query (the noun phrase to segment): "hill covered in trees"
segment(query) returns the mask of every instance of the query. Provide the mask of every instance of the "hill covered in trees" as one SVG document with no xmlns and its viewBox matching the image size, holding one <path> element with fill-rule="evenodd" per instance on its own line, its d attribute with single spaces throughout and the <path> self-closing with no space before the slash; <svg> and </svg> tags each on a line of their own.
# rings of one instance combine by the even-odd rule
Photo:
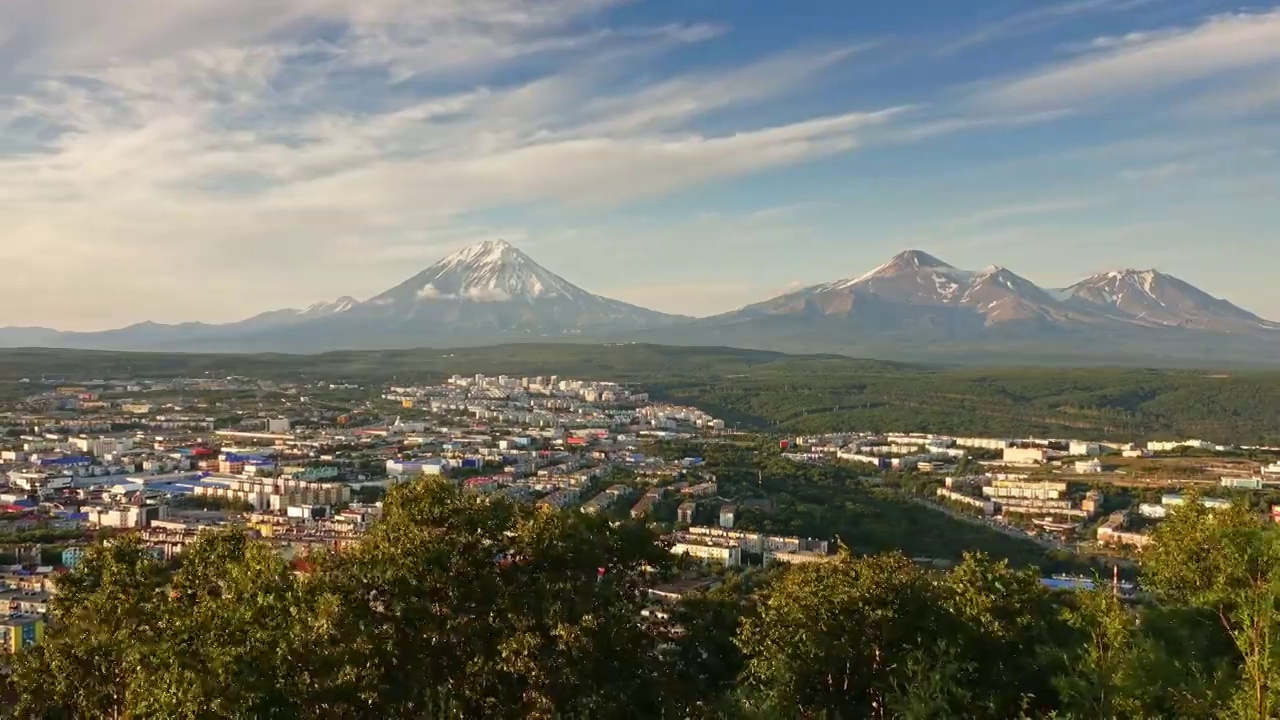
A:
<svg viewBox="0 0 1280 720">
<path fill-rule="evenodd" d="M 947 573 L 924 569 L 895 554 L 858 556 L 844 549 L 832 563 L 778 568 L 751 575 L 727 574 L 724 584 L 667 608 L 670 622 L 652 626 L 642 619 L 646 587 L 676 575 L 679 566 L 646 526 L 536 509 L 463 493 L 440 481 L 423 480 L 390 493 L 382 520 L 364 539 L 340 555 L 310 556 L 301 572 L 236 530 L 211 533 L 188 549 L 177 568 L 160 564 L 135 541 L 120 538 L 87 554 L 82 565 L 63 579 L 45 640 L 17 656 L 9 683 L 17 718 L 768 718 L 1273 717 L 1280 704 L 1279 546 L 1276 531 L 1239 507 L 1213 515 L 1197 503 L 1179 510 L 1159 529 L 1142 565 L 1153 602 L 1129 609 L 1108 593 L 1050 594 L 1034 575 L 973 555 Z"/>
<path fill-rule="evenodd" d="M 438 381 L 453 374 L 555 375 L 643 384 L 659 398 L 696 405 L 742 428 L 797 433 L 844 430 L 923 431 L 963 435 L 1050 436 L 1126 440 L 1196 437 L 1229 443 L 1280 444 L 1280 373 L 1099 368 L 1085 369 L 1008 368 L 982 370 L 898 364 L 828 355 L 800 356 L 726 348 L 694 348 L 645 345 L 521 345 L 483 348 L 334 353 L 319 355 L 213 355 L 122 353 L 27 349 L 0 351 L 0 391 L 10 396 L 19 391 L 18 380 L 27 379 L 26 387 L 67 380 L 217 376 L 238 375 L 289 382 L 338 381 L 369 383 Z"/>
</svg>

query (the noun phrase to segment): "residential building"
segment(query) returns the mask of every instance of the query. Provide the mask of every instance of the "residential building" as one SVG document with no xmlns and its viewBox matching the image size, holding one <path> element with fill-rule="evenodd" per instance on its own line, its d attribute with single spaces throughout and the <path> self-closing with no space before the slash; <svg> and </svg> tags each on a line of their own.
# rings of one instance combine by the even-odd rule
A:
<svg viewBox="0 0 1280 720">
<path fill-rule="evenodd" d="M 1068 448 L 1068 455 L 1073 456 L 1094 457 L 1102 454 L 1102 446 L 1098 443 L 1078 441 L 1070 441 Z"/>
<path fill-rule="evenodd" d="M 43 638 L 45 622 L 41 616 L 10 613 L 8 617 L 0 619 L 0 645 L 5 653 L 15 654 L 21 650 L 36 644 Z"/>
<path fill-rule="evenodd" d="M 97 507 L 88 509 L 88 521 L 91 527 L 104 527 L 141 529 L 149 527 L 153 521 L 162 520 L 168 517 L 168 507 L 153 505 L 132 505 L 112 508 L 108 507 Z"/>
<path fill-rule="evenodd" d="M 682 493 L 688 496 L 710 496 L 715 495 L 718 489 L 718 484 L 714 481 L 710 481 L 685 488 Z"/>
<path fill-rule="evenodd" d="M 776 562 L 780 562 L 788 564 L 803 564 L 832 562 L 838 559 L 838 555 L 827 554 L 826 552 L 802 551 L 789 552 L 783 551 L 771 552 L 764 554 L 764 561 L 766 565 Z"/>
<path fill-rule="evenodd" d="M 1148 535 L 1126 531 L 1128 516 L 1122 511 L 1118 511 L 1110 516 L 1097 530 L 1097 538 L 1099 543 L 1110 545 L 1127 545 L 1141 548 L 1151 542 L 1151 537 Z"/>
<path fill-rule="evenodd" d="M 1008 448 L 1012 445 L 1012 441 L 1008 439 L 996 438 L 985 438 L 970 437 L 966 438 L 956 438 L 954 442 L 955 446 L 979 449 L 1001 450 Z"/>
<path fill-rule="evenodd" d="M 962 503 L 980 509 L 986 517 L 994 514 L 995 509 L 995 505 L 993 501 L 987 499 L 974 497 L 967 495 L 944 488 L 938 488 L 936 495 L 943 500 Z"/>
<path fill-rule="evenodd" d="M 726 566 L 737 566 L 741 564 L 741 548 L 735 544 L 714 544 L 710 541 L 704 543 L 688 541 L 676 543 L 672 546 L 671 553 L 677 556 L 686 555 L 708 561 L 717 561 Z"/>
<path fill-rule="evenodd" d="M 722 528 L 733 529 L 736 517 L 736 506 L 729 504 L 721 506 L 719 514 L 719 523 Z"/>
<path fill-rule="evenodd" d="M 75 569 L 80 563 L 83 558 L 86 549 L 82 546 L 72 546 L 63 550 L 62 555 L 62 565 L 70 569 Z"/>
<path fill-rule="evenodd" d="M 98 458 L 108 455 L 117 454 L 130 451 L 134 446 L 133 440 L 129 438 L 72 438 L 69 442 L 72 447 L 79 451 Z"/>
<path fill-rule="evenodd" d="M 1202 497 L 1199 500 L 1201 504 L 1210 509 L 1224 509 L 1231 507 L 1231 501 L 1226 499 Z M 1161 504 L 1167 507 L 1177 507 L 1185 504 L 1186 500 L 1182 496 L 1175 494 L 1167 494 L 1162 496 L 1161 500 Z"/>
<path fill-rule="evenodd" d="M 624 485 L 616 484 L 598 494 L 582 505 L 581 510 L 589 514 L 596 514 L 608 509 L 620 500 L 630 494 L 630 488 Z"/>
<path fill-rule="evenodd" d="M 1003 452 L 1003 461 L 1007 463 L 1030 464 L 1042 464 L 1046 462 L 1049 456 L 1049 451 L 1045 448 L 1026 448 L 1006 447 Z"/>
<path fill-rule="evenodd" d="M 1163 519 L 1167 517 L 1169 511 L 1167 507 L 1161 504 L 1147 503 L 1142 503 L 1138 505 L 1138 513 L 1141 517 L 1149 519 Z"/>
<path fill-rule="evenodd" d="M 679 506 L 677 511 L 678 517 L 678 522 L 684 524 L 692 524 L 697 506 L 696 502 L 692 501 L 686 501 Z"/>
<path fill-rule="evenodd" d="M 1088 492 L 1081 504 L 1081 509 L 1091 517 L 1098 515 L 1103 511 L 1105 498 L 1101 491 L 1095 489 Z"/>
<path fill-rule="evenodd" d="M 998 500 L 1005 498 L 1052 500 L 1061 499 L 1066 493 L 1068 489 L 1067 483 L 1054 481 L 995 480 L 982 488 L 982 495 Z"/>
</svg>

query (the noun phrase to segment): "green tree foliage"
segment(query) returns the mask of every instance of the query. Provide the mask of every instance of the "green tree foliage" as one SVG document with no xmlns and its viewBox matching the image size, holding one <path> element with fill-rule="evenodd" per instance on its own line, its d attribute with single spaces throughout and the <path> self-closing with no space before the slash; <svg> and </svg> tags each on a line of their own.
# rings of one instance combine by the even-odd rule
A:
<svg viewBox="0 0 1280 720">
<path fill-rule="evenodd" d="M 334 643 L 350 649 L 349 666 L 361 670 L 344 679 L 347 693 L 389 717 L 415 717 L 431 706 L 435 689 L 446 688 L 467 717 L 550 717 L 553 712 L 586 712 L 601 718 L 625 715 L 655 673 L 655 640 L 636 623 L 646 568 L 660 568 L 669 560 L 648 529 L 636 524 L 614 525 L 579 513 L 550 513 L 508 502 L 461 494 L 443 483 L 426 481 L 396 488 L 389 494 L 382 519 L 366 540 L 332 564 L 326 580 L 336 614 Z"/>
<path fill-rule="evenodd" d="M 739 641 L 747 658 L 745 679 L 759 708 L 774 712 L 826 713 L 834 717 L 1014 717 L 1031 703 L 1051 704 L 1049 674 L 1037 664 L 1036 649 L 1049 638 L 1052 614 L 1049 597 L 1035 577 L 971 555 L 954 572 L 944 576 L 932 575 L 898 554 L 856 558 L 845 552 L 835 564 L 801 566 L 785 574 L 764 594 L 757 612 L 744 621 Z"/>
<path fill-rule="evenodd" d="M 139 689 L 136 684 L 158 631 L 154 616 L 163 601 L 164 569 L 141 544 L 133 540 L 119 540 L 86 553 L 78 569 L 59 580 L 59 592 L 52 601 L 52 616 L 56 624 L 39 645 L 15 657 L 12 681 L 18 692 L 18 715 L 22 717 L 79 718 L 130 718 L 131 701 Z"/>
<path fill-rule="evenodd" d="M 1155 532 L 1155 542 L 1142 556 L 1147 584 L 1160 600 L 1171 605 L 1197 608 L 1215 616 L 1237 650 L 1242 681 L 1232 703 L 1232 713 L 1241 718 L 1271 718 L 1280 710 L 1280 610 L 1280 536 L 1266 521 L 1238 504 L 1224 510 L 1213 510 L 1194 500 L 1171 515 Z"/>
<path fill-rule="evenodd" d="M 656 638 L 636 623 L 647 574 L 660 573 L 670 557 L 645 527 L 631 524 L 616 526 L 576 513 L 549 513 L 507 502 L 466 495 L 437 480 L 399 487 L 389 495 L 382 523 L 348 554 L 314 558 L 315 572 L 297 575 L 275 551 L 237 531 L 215 532 L 201 538 L 184 553 L 180 568 L 169 575 L 135 539 L 121 539 L 87 553 L 82 566 L 62 580 L 46 642 L 19 657 L 14 677 L 23 717 L 122 718 L 223 718 L 548 717 L 570 715 L 603 718 L 658 714 L 666 696 L 649 692 L 661 670 Z"/>
<path fill-rule="evenodd" d="M 308 572 L 296 572 L 274 549 L 236 530 L 209 532 L 188 548 L 179 565 L 160 563 L 134 536 L 122 535 L 88 551 L 79 567 L 61 579 L 44 642 L 15 656 L 10 680 L 17 718 L 82 719 L 114 718 L 367 720 L 395 718 L 805 718 L 1235 718 L 1259 720 L 1276 716 L 1276 530 L 1242 508 L 1212 512 L 1194 502 L 1171 514 L 1143 555 L 1143 573 L 1153 601 L 1134 606 L 1104 591 L 1072 595 L 1047 591 L 1033 572 L 971 553 L 949 572 L 936 571 L 896 553 L 859 556 L 844 548 L 830 562 L 721 573 L 721 585 L 668 608 L 671 624 L 655 627 L 641 620 L 646 585 L 671 578 L 670 556 L 647 527 L 569 512 L 557 513 L 461 492 L 440 480 L 422 480 L 390 491 L 383 518 L 362 541 L 340 553 L 307 556 Z"/>
<path fill-rule="evenodd" d="M 1100 589 L 1083 593 L 1062 612 L 1066 625 L 1078 636 L 1078 643 L 1067 645 L 1063 658 L 1072 671 L 1058 674 L 1055 679 L 1064 713 L 1070 717 L 1091 718 L 1139 717 L 1144 704 L 1138 694 L 1145 690 L 1136 676 L 1140 663 L 1141 650 L 1138 620 L 1110 591 Z"/>
</svg>

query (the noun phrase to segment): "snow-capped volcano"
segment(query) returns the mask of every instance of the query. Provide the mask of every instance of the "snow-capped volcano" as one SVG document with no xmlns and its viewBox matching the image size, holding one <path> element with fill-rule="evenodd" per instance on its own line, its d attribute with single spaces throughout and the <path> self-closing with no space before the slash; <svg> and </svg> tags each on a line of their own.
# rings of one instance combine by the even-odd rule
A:
<svg viewBox="0 0 1280 720">
<path fill-rule="evenodd" d="M 1166 274 L 1151 270 L 1123 270 L 1100 273 L 1062 290 L 1046 290 L 1006 268 L 993 265 L 979 271 L 962 270 L 918 249 L 903 252 L 868 272 L 779 296 L 724 314 L 698 320 L 662 314 L 588 292 L 542 266 L 512 245 L 497 239 L 459 250 L 392 288 L 362 302 L 347 296 L 303 308 L 270 311 L 233 324 L 139 324 L 106 332 L 70 333 L 40 328 L 0 328 L 0 346 L 41 346 L 97 349 L 268 352 L 316 352 L 347 349 L 440 348 L 548 340 L 635 341 L 685 345 L 719 345 L 789 352 L 833 352 L 900 359 L 923 357 L 948 361 L 1006 361 L 1029 355 L 1056 363 L 1069 357 L 1146 357 L 1162 362 L 1177 358 L 1210 366 L 1239 359 L 1274 364 L 1280 355 L 1280 324 L 1267 321 Z M 707 267 L 710 278 L 719 268 Z"/>
<path fill-rule="evenodd" d="M 922 309 L 952 309 L 965 311 L 952 314 L 970 324 L 975 320 L 987 323 L 1052 316 L 1056 302 L 1033 283 L 1004 268 L 992 266 L 981 272 L 961 270 L 923 251 L 909 249 L 868 273 L 852 278 L 814 286 L 743 309 L 738 313 L 769 314 L 802 312 L 812 315 L 854 317 L 878 327 L 895 324 L 908 317 L 914 322 L 920 318 Z"/>
<path fill-rule="evenodd" d="M 949 302 L 972 278 L 974 273 L 958 269 L 925 252 L 917 250 L 909 250 L 897 255 L 888 262 L 865 274 L 855 278 L 842 280 L 819 287 L 818 292 L 844 292 L 860 290 L 877 294 L 896 301 L 939 303 Z"/>
<path fill-rule="evenodd" d="M 324 318 L 289 329 L 288 335 L 307 336 L 296 343 L 307 345 L 319 341 L 350 347 L 398 347 L 525 338 L 547 338 L 637 330 L 668 324 L 677 318 L 589 293 L 545 268 L 507 241 L 487 241 L 459 250 L 389 290 Z"/>
<path fill-rule="evenodd" d="M 595 297 L 539 265 L 528 256 L 505 240 L 483 242 L 463 249 L 443 259 L 404 283 L 370 300 L 374 304 L 395 304 L 407 301 L 411 290 L 414 301 L 448 300 L 463 300 L 477 302 L 535 301 L 555 298 L 587 301 Z"/>
<path fill-rule="evenodd" d="M 1093 310 L 1114 318 L 1155 327 L 1176 327 L 1193 329 L 1238 330 L 1277 329 L 1280 325 L 1267 321 L 1222 299 L 1214 297 L 1186 282 L 1153 269 L 1146 270 L 1127 269 L 1099 273 L 1059 292 L 1067 304 L 1077 308 Z"/>
<path fill-rule="evenodd" d="M 908 339 L 913 342 L 989 342 L 994 338 L 1040 341 L 1068 337 L 1122 337 L 1159 328 L 1172 330 L 1265 335 L 1270 342 L 1279 327 L 1173 277 L 1154 271 L 1125 270 L 1098 274 L 1064 290 L 1047 291 L 1004 267 L 992 266 L 978 272 L 959 269 L 927 253 L 909 249 L 863 275 L 813 286 L 703 321 L 704 335 L 711 335 L 715 328 L 733 328 L 734 338 L 760 336 L 782 326 L 789 335 L 811 334 Z"/>
</svg>

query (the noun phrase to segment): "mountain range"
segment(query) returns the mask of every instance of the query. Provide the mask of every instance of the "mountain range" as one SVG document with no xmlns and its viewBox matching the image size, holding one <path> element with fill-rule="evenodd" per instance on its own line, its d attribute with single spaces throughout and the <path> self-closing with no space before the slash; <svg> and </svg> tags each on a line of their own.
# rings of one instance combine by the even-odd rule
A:
<svg viewBox="0 0 1280 720">
<path fill-rule="evenodd" d="M 143 323 L 109 331 L 80 333 L 40 328 L 0 328 L 0 348 L 33 346 L 121 350 L 312 353 L 332 350 L 470 346 L 524 340 L 562 340 L 717 345 L 795 352 L 832 352 L 898 359 L 936 359 L 963 362 L 1117 362 L 1147 364 L 1280 364 L 1280 326 L 1157 270 L 1118 270 L 1096 274 L 1064 289 L 1047 289 L 997 265 L 978 271 L 960 270 L 920 250 L 906 251 L 864 275 L 809 287 L 713 317 L 693 318 L 665 314 L 590 293 L 551 272 L 505 241 L 487 241 L 456 252 L 391 289 L 362 301 L 347 296 L 301 309 L 274 310 L 229 324 L 184 323 L 173 325 Z"/>
</svg>

